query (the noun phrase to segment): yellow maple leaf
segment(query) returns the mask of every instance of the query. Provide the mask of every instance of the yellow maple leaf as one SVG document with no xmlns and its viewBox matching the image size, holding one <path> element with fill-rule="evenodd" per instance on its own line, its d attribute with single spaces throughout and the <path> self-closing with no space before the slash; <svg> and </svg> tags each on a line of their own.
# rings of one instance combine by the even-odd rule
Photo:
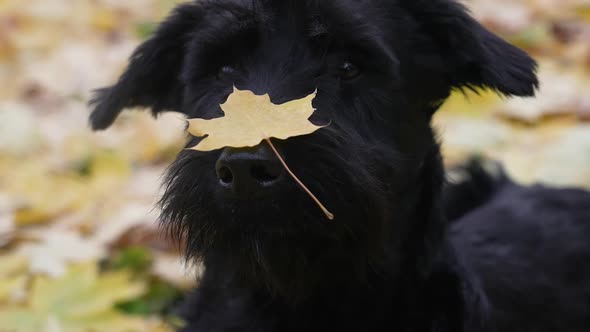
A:
<svg viewBox="0 0 590 332">
<path fill-rule="evenodd" d="M 252 147 L 259 144 L 264 140 L 272 137 L 281 139 L 310 134 L 323 127 L 315 125 L 308 120 L 315 110 L 312 106 L 312 101 L 315 97 L 315 93 L 301 99 L 291 101 L 278 105 L 272 103 L 268 94 L 256 95 L 251 91 L 234 88 L 234 92 L 230 95 L 225 103 L 220 105 L 225 114 L 224 117 L 210 120 L 198 119 L 189 120 L 189 132 L 193 135 L 199 137 L 209 135 L 192 149 L 200 151 L 210 151 L 226 147 Z"/>
<path fill-rule="evenodd" d="M 268 94 L 256 95 L 251 91 L 234 88 L 234 90 L 225 103 L 220 105 L 226 116 L 210 120 L 200 119 L 190 119 L 188 130 L 190 134 L 199 137 L 207 136 L 192 149 L 200 151 L 210 151 L 228 147 L 249 147 L 258 146 L 263 140 L 268 143 L 287 171 L 293 178 L 310 196 L 322 210 L 331 221 L 334 217 L 313 194 L 297 177 L 291 170 L 275 148 L 270 138 L 286 139 L 291 137 L 311 134 L 326 126 L 316 126 L 308 120 L 314 112 L 312 102 L 316 95 L 315 92 L 301 99 L 293 100 L 279 105 L 272 103 Z"/>
</svg>

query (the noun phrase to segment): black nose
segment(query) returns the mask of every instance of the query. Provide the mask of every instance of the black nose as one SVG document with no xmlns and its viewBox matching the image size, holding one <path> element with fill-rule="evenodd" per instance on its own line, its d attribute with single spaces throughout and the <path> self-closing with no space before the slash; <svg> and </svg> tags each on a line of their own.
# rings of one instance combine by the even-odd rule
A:
<svg viewBox="0 0 590 332">
<path fill-rule="evenodd" d="M 284 169 L 278 158 L 265 143 L 253 148 L 227 148 L 223 151 L 216 164 L 216 173 L 220 184 L 236 196 L 240 198 L 247 198 L 257 196 L 265 192 L 269 188 L 280 182 L 284 177 Z"/>
</svg>

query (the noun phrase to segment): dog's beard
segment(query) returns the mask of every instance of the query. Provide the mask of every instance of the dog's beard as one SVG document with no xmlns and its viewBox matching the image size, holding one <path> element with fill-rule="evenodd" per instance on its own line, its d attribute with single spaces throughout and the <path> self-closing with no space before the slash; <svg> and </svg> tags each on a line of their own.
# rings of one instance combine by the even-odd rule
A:
<svg viewBox="0 0 590 332">
<path fill-rule="evenodd" d="M 183 153 L 169 171 L 166 190 L 162 202 L 162 222 L 172 236 L 184 240 L 187 259 L 204 261 L 206 269 L 219 268 L 243 282 L 266 288 L 276 295 L 293 300 L 308 296 L 323 283 L 332 279 L 335 283 L 344 276 L 359 281 L 365 280 L 368 265 L 382 252 L 387 231 L 383 229 L 391 206 L 383 189 L 368 171 L 369 167 L 359 167 L 354 158 L 341 155 L 335 158 L 325 151 L 317 151 L 314 167 L 293 167 L 304 181 L 336 215 L 335 221 L 329 221 L 308 196 L 293 182 L 282 187 L 267 198 L 246 201 L 227 198 L 214 189 L 217 184 L 214 172 L 215 155 Z M 313 153 L 313 149 L 308 148 L 305 153 Z M 299 151 L 291 150 L 295 156 Z"/>
</svg>

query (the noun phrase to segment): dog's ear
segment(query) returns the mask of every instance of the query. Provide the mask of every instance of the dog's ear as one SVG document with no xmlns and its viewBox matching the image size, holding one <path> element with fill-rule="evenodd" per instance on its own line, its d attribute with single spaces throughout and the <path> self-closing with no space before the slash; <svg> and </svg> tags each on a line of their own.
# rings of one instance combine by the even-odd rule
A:
<svg viewBox="0 0 590 332">
<path fill-rule="evenodd" d="M 97 90 L 90 104 L 93 108 L 90 118 L 90 124 L 94 130 L 106 129 L 112 124 L 123 109 L 131 107 L 149 107 L 154 115 L 163 111 L 180 111 L 182 92 L 180 77 L 187 41 L 191 36 L 191 32 L 195 31 L 203 14 L 203 9 L 193 3 L 178 6 L 171 15 L 161 24 L 152 37 L 139 46 L 134 52 L 130 58 L 128 67 L 115 85 Z"/>
<path fill-rule="evenodd" d="M 462 88 L 487 87 L 495 90 L 505 95 L 526 96 L 533 96 L 538 85 L 536 73 L 536 62 L 523 51 L 508 43 L 485 28 L 470 16 L 466 8 L 454 0 L 400 0 L 402 4 L 409 12 L 418 26 L 419 31 L 427 36 L 430 41 L 435 43 L 435 50 L 442 61 L 435 66 L 440 66 L 448 84 L 452 88 Z"/>
</svg>

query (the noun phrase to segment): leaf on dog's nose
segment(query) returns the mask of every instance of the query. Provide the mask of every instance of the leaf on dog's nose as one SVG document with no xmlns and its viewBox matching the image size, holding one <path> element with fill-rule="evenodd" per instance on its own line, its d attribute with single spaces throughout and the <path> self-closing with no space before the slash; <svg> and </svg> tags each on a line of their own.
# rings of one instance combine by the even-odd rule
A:
<svg viewBox="0 0 590 332">
<path fill-rule="evenodd" d="M 188 131 L 193 135 L 199 137 L 207 135 L 199 144 L 191 149 L 202 151 L 210 151 L 227 147 L 252 147 L 261 143 L 264 139 L 271 138 L 285 139 L 296 136 L 311 134 L 323 127 L 315 125 L 308 120 L 315 110 L 312 106 L 312 101 L 315 97 L 315 93 L 301 99 L 291 101 L 278 105 L 272 103 L 268 94 L 257 96 L 251 91 L 234 88 L 233 92 L 221 107 L 225 114 L 223 117 L 210 120 L 198 119 L 190 119 Z"/>
<path fill-rule="evenodd" d="M 226 116 L 210 120 L 200 119 L 190 119 L 188 130 L 190 134 L 198 137 L 207 136 L 196 146 L 191 149 L 202 151 L 210 151 L 227 147 L 251 147 L 259 145 L 263 140 L 267 142 L 290 175 L 316 203 L 324 213 L 328 219 L 333 220 L 334 216 L 290 169 L 273 144 L 270 138 L 286 139 L 292 137 L 310 134 L 323 127 L 312 124 L 309 119 L 315 110 L 311 104 L 317 93 L 315 92 L 301 99 L 293 100 L 279 105 L 272 103 L 268 94 L 258 96 L 247 90 L 240 90 L 234 87 L 234 90 L 225 103 L 220 105 Z"/>
</svg>

